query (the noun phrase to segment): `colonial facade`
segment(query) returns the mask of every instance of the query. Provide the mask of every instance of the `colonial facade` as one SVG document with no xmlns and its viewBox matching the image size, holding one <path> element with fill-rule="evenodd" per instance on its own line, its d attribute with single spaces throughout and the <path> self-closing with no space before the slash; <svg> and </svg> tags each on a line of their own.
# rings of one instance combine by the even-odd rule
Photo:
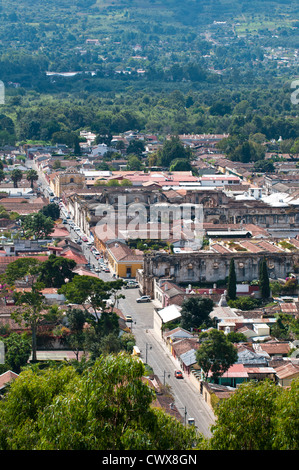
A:
<svg viewBox="0 0 299 470">
<path fill-rule="evenodd" d="M 197 252 L 171 254 L 167 254 L 157 252 L 145 254 L 143 272 L 139 275 L 138 279 L 142 286 L 143 294 L 153 296 L 154 292 L 154 283 L 156 279 L 161 279 L 166 278 L 171 280 L 176 283 L 216 282 L 220 280 L 225 280 L 229 273 L 230 260 L 233 258 L 235 262 L 236 277 L 238 282 L 251 281 L 259 278 L 259 265 L 261 260 L 265 256 L 267 260 L 269 275 L 270 279 L 285 278 L 293 269 L 294 264 L 298 263 L 299 259 L 299 253 L 296 254 L 284 251 L 278 252 L 273 252 L 262 251 L 257 253 L 247 252 L 235 252 L 217 253 L 210 251 L 201 250 Z"/>
<path fill-rule="evenodd" d="M 75 191 L 81 189 L 85 187 L 85 176 L 74 168 L 70 168 L 63 172 L 58 172 L 52 180 L 50 180 L 50 186 L 54 193 L 56 197 L 62 197 L 62 195 L 65 191 L 69 191 L 73 190 Z"/>
</svg>

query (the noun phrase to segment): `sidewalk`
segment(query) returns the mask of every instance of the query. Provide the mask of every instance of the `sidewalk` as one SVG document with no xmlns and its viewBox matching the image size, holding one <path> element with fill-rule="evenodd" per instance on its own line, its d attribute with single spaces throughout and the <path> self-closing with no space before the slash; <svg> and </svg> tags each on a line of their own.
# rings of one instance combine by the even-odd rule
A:
<svg viewBox="0 0 299 470">
<path fill-rule="evenodd" d="M 154 329 L 148 329 L 147 332 L 153 339 L 155 341 L 161 346 L 168 357 L 172 362 L 174 366 L 174 370 L 176 369 L 181 370 L 181 365 L 178 360 L 171 353 L 167 347 L 161 336 L 160 337 Z M 184 374 L 184 379 L 187 384 L 198 397 L 205 406 L 205 410 L 207 414 L 210 417 L 211 421 L 215 422 L 216 418 L 213 411 L 205 401 L 203 397 L 200 393 L 198 389 L 190 379 L 189 374 Z"/>
</svg>

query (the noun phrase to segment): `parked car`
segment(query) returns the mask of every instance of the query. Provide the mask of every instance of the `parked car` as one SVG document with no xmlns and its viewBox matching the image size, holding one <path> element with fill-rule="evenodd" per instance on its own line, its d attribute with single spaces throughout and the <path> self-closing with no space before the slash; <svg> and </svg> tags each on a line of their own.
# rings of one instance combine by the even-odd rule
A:
<svg viewBox="0 0 299 470">
<path fill-rule="evenodd" d="M 84 242 L 88 242 L 88 240 L 86 236 L 83 236 L 82 239 Z"/>
<path fill-rule="evenodd" d="M 133 320 L 132 321 L 132 316 L 130 315 L 126 315 L 126 322 L 132 322 Z"/>
<path fill-rule="evenodd" d="M 146 295 L 142 296 L 141 297 L 136 299 L 136 302 L 140 303 L 143 302 L 149 302 L 151 301 L 151 297 Z"/>
<path fill-rule="evenodd" d="M 125 289 L 136 288 L 138 287 L 138 283 L 135 281 L 128 281 L 125 285 Z"/>
<path fill-rule="evenodd" d="M 111 272 L 110 271 L 108 267 L 104 267 L 106 268 L 103 268 L 103 271 L 107 273 Z"/>
<path fill-rule="evenodd" d="M 176 370 L 175 373 L 175 377 L 179 379 L 182 379 L 183 377 L 183 375 L 181 371 L 180 370 Z"/>
</svg>

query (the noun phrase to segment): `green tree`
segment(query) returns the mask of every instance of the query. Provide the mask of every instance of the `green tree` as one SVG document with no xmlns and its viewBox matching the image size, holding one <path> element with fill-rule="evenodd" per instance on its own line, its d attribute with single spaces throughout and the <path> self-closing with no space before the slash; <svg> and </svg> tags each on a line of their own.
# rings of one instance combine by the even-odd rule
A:
<svg viewBox="0 0 299 470">
<path fill-rule="evenodd" d="M 242 333 L 240 333 L 232 331 L 227 334 L 227 338 L 230 342 L 234 343 L 243 342 L 247 342 L 247 337 Z"/>
<path fill-rule="evenodd" d="M 11 173 L 11 178 L 13 182 L 14 186 L 14 188 L 18 188 L 18 181 L 19 183 L 22 179 L 23 174 L 21 170 L 17 169 L 13 169 Z"/>
<path fill-rule="evenodd" d="M 5 400 L 1 400 L 0 405 L 0 450 L 24 450 L 37 449 L 40 443 L 38 419 L 44 412 L 46 407 L 51 405 L 57 395 L 66 393 L 66 389 L 75 381 L 76 377 L 75 369 L 71 367 L 65 367 L 59 368 L 52 368 L 41 370 L 30 368 L 22 371 L 18 379 L 13 383 L 8 392 Z"/>
<path fill-rule="evenodd" d="M 214 103 L 210 108 L 210 114 L 213 115 L 217 115 L 224 116 L 225 114 L 229 114 L 231 111 L 231 105 L 223 100 L 222 100 Z"/>
<path fill-rule="evenodd" d="M 0 218 L 10 219 L 9 218 L 9 214 L 5 208 L 4 209 L 3 205 L 0 205 Z"/>
<path fill-rule="evenodd" d="M 129 187 L 133 185 L 133 184 L 130 180 L 126 179 L 122 179 L 124 180 L 121 180 L 120 185 L 122 187 Z"/>
<path fill-rule="evenodd" d="M 262 298 L 263 299 L 268 299 L 270 296 L 270 287 L 268 271 L 267 262 L 265 256 L 260 263 L 259 280 L 259 285 Z"/>
<path fill-rule="evenodd" d="M 80 304 L 85 308 L 86 321 L 90 326 L 84 337 L 84 343 L 93 360 L 102 355 L 112 352 L 118 352 L 123 348 L 119 337 L 119 319 L 117 315 L 114 311 L 114 306 L 117 299 L 124 296 L 118 293 L 123 284 L 122 280 L 109 282 L 105 282 L 101 279 L 89 276 L 78 276 L 76 275 L 71 282 L 63 285 L 59 292 L 64 294 L 69 302 Z M 92 314 L 87 309 L 90 305 L 93 310 Z"/>
<path fill-rule="evenodd" d="M 217 384 L 220 376 L 228 370 L 230 366 L 236 362 L 238 357 L 236 348 L 234 346 L 226 337 L 224 333 L 220 330 L 212 329 L 203 340 L 199 348 L 196 353 L 196 359 L 204 374 L 205 381 L 206 379 L 207 381 L 209 372 L 212 372 L 212 379 Z"/>
<path fill-rule="evenodd" d="M 236 308 L 244 311 L 251 310 L 255 309 L 259 307 L 261 303 L 260 299 L 256 299 L 251 297 L 252 296 L 239 296 L 241 297 L 234 299 L 236 300 L 228 300 L 228 305 L 232 308 Z"/>
<path fill-rule="evenodd" d="M 95 329 L 87 329 L 85 336 L 85 347 L 89 354 L 90 360 L 93 361 L 102 356 L 106 356 L 108 354 L 114 354 L 118 353 L 123 349 L 121 339 L 119 336 L 119 330 L 117 333 L 113 331 L 104 333 L 105 332 L 100 331 L 100 328 Z M 114 313 L 114 317 L 118 316 Z M 118 318 L 115 319 L 118 321 Z"/>
<path fill-rule="evenodd" d="M 45 239 L 49 235 L 50 235 L 54 228 L 54 222 L 51 217 L 47 217 L 41 212 L 25 215 L 23 219 L 22 227 L 25 233 L 26 238 L 34 237 L 36 239 Z"/>
<path fill-rule="evenodd" d="M 192 156 L 192 152 L 189 147 L 185 148 L 183 144 L 178 137 L 172 136 L 170 140 L 166 140 L 162 148 L 158 150 L 157 155 L 157 164 L 165 167 L 170 168 L 169 167 L 173 161 L 180 159 L 190 160 Z"/>
<path fill-rule="evenodd" d="M 143 165 L 139 157 L 135 155 L 129 155 L 128 160 L 128 166 L 130 170 L 134 171 L 138 171 L 142 170 L 143 166 Z"/>
<path fill-rule="evenodd" d="M 7 370 L 11 370 L 16 373 L 20 373 L 22 366 L 26 365 L 29 359 L 31 352 L 31 343 L 26 334 L 11 333 L 7 338 L 4 338 L 5 350 L 5 365 Z"/>
<path fill-rule="evenodd" d="M 233 161 L 239 161 L 245 163 L 254 162 L 263 160 L 265 157 L 265 150 L 263 146 L 254 142 L 249 141 L 245 141 L 236 147 L 233 151 L 229 156 Z"/>
<path fill-rule="evenodd" d="M 72 308 L 67 311 L 66 315 L 67 325 L 70 330 L 70 335 L 68 339 L 68 344 L 70 345 L 76 356 L 76 359 L 79 360 L 79 355 L 80 351 L 84 350 L 85 341 L 84 326 L 86 322 L 86 315 L 84 310 L 77 308 Z"/>
<path fill-rule="evenodd" d="M 258 160 L 260 161 L 256 161 L 254 165 L 254 171 L 259 172 L 263 172 L 263 173 L 267 172 L 268 173 L 272 173 L 275 171 L 275 167 L 272 161 L 266 160 Z"/>
<path fill-rule="evenodd" d="M 195 427 L 186 427 L 164 411 L 153 407 L 154 394 L 150 387 L 142 380 L 145 371 L 143 363 L 130 355 L 124 353 L 116 355 L 109 355 L 97 360 L 94 365 L 86 368 L 80 375 L 72 365 L 53 366 L 45 369 L 30 368 L 22 372 L 17 380 L 13 382 L 4 399 L 0 401 L 0 450 L 120 450 L 185 450 L 202 447 L 204 443 L 203 435 L 198 434 Z"/>
<path fill-rule="evenodd" d="M 64 294 L 69 302 L 79 304 L 86 308 L 86 304 L 91 305 L 94 313 L 95 314 L 88 319 L 95 325 L 99 325 L 103 326 L 104 320 L 99 321 L 102 314 L 107 311 L 113 310 L 113 306 L 118 292 L 121 288 L 123 284 L 122 280 L 104 282 L 103 280 L 96 277 L 88 276 L 81 276 L 75 275 L 72 281 L 62 286 L 59 290 L 60 293 Z M 106 302 L 112 298 L 113 299 L 112 308 L 109 306 L 111 305 Z"/>
<path fill-rule="evenodd" d="M 4 282 L 6 282 L 11 285 L 13 285 L 17 279 L 25 279 L 26 277 L 30 278 L 33 283 L 35 281 L 39 273 L 41 263 L 42 262 L 35 258 L 28 257 L 24 258 L 20 258 L 8 264 L 5 273 L 2 278 Z"/>
<path fill-rule="evenodd" d="M 55 203 L 50 203 L 42 208 L 40 212 L 44 215 L 44 216 L 49 217 L 54 221 L 56 221 L 60 216 L 60 211 L 59 206 Z"/>
<path fill-rule="evenodd" d="M 282 390 L 282 392 L 277 394 L 276 401 L 276 411 L 274 419 L 275 429 L 273 448 L 275 450 L 292 450 L 297 451 L 299 446 L 299 402 L 298 398 L 299 394 L 299 380 L 298 379 L 291 381 L 291 386 Z"/>
<path fill-rule="evenodd" d="M 210 321 L 209 314 L 213 308 L 213 302 L 211 299 L 200 297 L 189 297 L 183 301 L 182 305 L 181 314 L 181 326 L 186 329 L 199 328 L 203 325 L 207 326 L 211 324 L 211 319 Z"/>
<path fill-rule="evenodd" d="M 18 292 L 14 294 L 15 301 L 16 305 L 20 307 L 10 315 L 20 325 L 24 324 L 31 329 L 32 339 L 32 362 L 37 360 L 36 352 L 37 354 L 37 331 L 38 327 L 45 319 L 45 312 L 47 308 L 44 295 L 40 291 L 41 286 L 34 284 L 31 289 L 32 290 L 22 293 L 23 292 Z"/>
<path fill-rule="evenodd" d="M 62 167 L 61 162 L 60 160 L 55 160 L 53 164 L 53 170 L 56 170 L 61 168 Z"/>
<path fill-rule="evenodd" d="M 28 171 L 26 177 L 29 182 L 30 180 L 31 186 L 32 189 L 33 187 L 34 181 L 37 181 L 38 179 L 38 175 L 36 171 L 32 169 Z"/>
<path fill-rule="evenodd" d="M 175 159 L 177 160 L 173 160 L 171 164 L 169 169 L 171 172 L 174 171 L 192 171 L 192 166 L 190 162 L 188 160 L 184 159 Z"/>
<path fill-rule="evenodd" d="M 138 140 L 134 139 L 136 140 L 131 140 L 128 146 L 126 151 L 127 155 L 131 154 L 135 154 L 136 155 L 141 156 L 145 149 L 145 148 L 144 144 L 142 140 Z"/>
<path fill-rule="evenodd" d="M 230 262 L 228 279 L 227 292 L 228 298 L 231 300 L 235 300 L 236 298 L 236 289 L 237 283 L 236 276 L 234 259 L 232 258 Z"/>
<path fill-rule="evenodd" d="M 54 254 L 51 254 L 48 258 L 48 260 L 44 262 L 40 265 L 38 281 L 43 283 L 46 287 L 50 287 L 59 288 L 65 284 L 66 280 L 71 281 L 74 276 L 73 270 L 76 266 L 76 262 L 62 257 L 58 257 Z"/>
<path fill-rule="evenodd" d="M 296 139 L 293 144 L 290 150 L 290 153 L 294 155 L 298 155 L 299 153 L 299 139 Z"/>
<path fill-rule="evenodd" d="M 273 446 L 273 438 L 277 432 L 275 424 L 277 410 L 276 407 L 276 398 L 283 393 L 281 388 L 276 386 L 274 382 L 264 381 L 257 383 L 253 382 L 245 383 L 238 387 L 231 397 L 220 402 L 219 406 L 214 410 L 217 418 L 215 425 L 212 428 L 212 437 L 210 442 L 212 450 L 272 450 Z M 287 412 L 283 417 L 283 421 L 289 420 L 290 410 L 283 409 Z M 298 406 L 297 408 L 297 420 L 298 418 Z"/>
<path fill-rule="evenodd" d="M 74 150 L 74 155 L 76 156 L 80 156 L 82 152 L 81 153 L 80 141 L 78 136 L 75 136 L 74 139 L 74 146 L 73 144 Z"/>
</svg>

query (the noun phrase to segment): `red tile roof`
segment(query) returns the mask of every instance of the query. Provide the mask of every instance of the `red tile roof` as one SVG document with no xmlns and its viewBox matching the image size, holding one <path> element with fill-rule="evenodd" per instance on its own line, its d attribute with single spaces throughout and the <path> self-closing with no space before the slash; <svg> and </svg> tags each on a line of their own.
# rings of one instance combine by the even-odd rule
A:
<svg viewBox="0 0 299 470">
<path fill-rule="evenodd" d="M 211 245 L 212 249 L 214 249 L 216 251 L 220 253 L 231 253 L 231 251 L 225 247 L 219 244 L 216 243 Z"/>
<path fill-rule="evenodd" d="M 9 370 L 10 371 L 7 371 L 1 375 L 0 376 L 0 390 L 5 387 L 5 385 L 9 383 L 13 380 L 15 380 L 18 376 L 19 375 L 15 373 Z"/>
<path fill-rule="evenodd" d="M 50 235 L 50 237 L 55 238 L 64 238 L 69 236 L 70 235 L 69 231 L 65 228 L 63 228 L 55 227 L 53 231 Z"/>
<path fill-rule="evenodd" d="M 220 377 L 225 378 L 248 378 L 247 368 L 242 364 L 234 364 Z M 212 375 L 211 370 L 208 375 L 210 378 Z"/>
<path fill-rule="evenodd" d="M 280 366 L 275 367 L 277 377 L 280 379 L 283 379 L 288 377 L 297 376 L 299 375 L 299 365 L 292 363 L 293 362 L 289 362 Z"/>
<path fill-rule="evenodd" d="M 261 349 L 270 355 L 279 355 L 288 354 L 290 350 L 290 346 L 288 342 L 269 341 L 269 342 L 264 343 L 260 343 L 259 348 Z"/>
<path fill-rule="evenodd" d="M 77 264 L 78 265 L 87 264 L 87 260 L 83 254 L 76 253 L 72 250 L 70 249 L 66 249 L 60 256 L 64 257 L 65 258 L 74 260 Z"/>
<path fill-rule="evenodd" d="M 133 250 L 131 249 L 126 245 L 118 243 L 113 244 L 115 245 L 110 245 L 108 249 L 117 261 L 126 261 L 124 260 L 133 261 L 138 261 L 142 262 L 143 260 L 143 254 L 144 253 L 139 250 Z"/>
</svg>

